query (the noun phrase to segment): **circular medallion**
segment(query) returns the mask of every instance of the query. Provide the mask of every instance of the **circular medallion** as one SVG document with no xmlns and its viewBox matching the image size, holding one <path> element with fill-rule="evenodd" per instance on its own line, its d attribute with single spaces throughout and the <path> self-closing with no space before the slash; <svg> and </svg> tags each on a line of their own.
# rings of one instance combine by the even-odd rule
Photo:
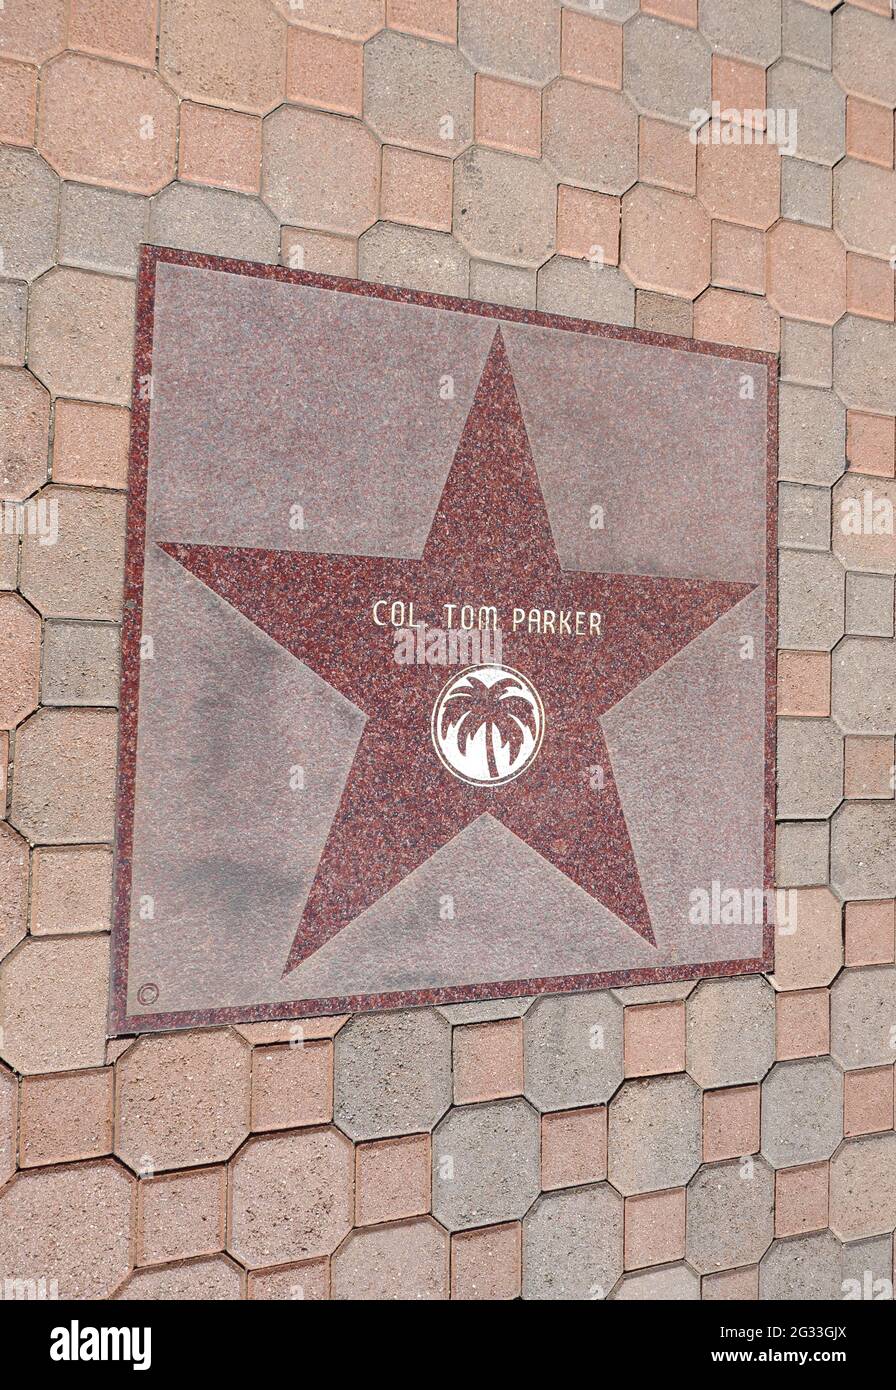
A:
<svg viewBox="0 0 896 1390">
<path fill-rule="evenodd" d="M 433 708 L 431 726 L 433 745 L 444 766 L 461 780 L 475 785 L 498 786 L 520 776 L 531 764 L 540 750 L 545 725 L 544 710 L 536 689 L 527 678 L 511 668 L 501 665 L 482 664 L 469 667 L 454 675 L 443 688 Z"/>
</svg>

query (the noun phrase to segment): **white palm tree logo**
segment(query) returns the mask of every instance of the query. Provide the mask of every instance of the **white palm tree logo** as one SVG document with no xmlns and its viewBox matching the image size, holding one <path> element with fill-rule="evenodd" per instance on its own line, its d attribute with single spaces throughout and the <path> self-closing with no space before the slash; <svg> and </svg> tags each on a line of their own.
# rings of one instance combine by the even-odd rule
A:
<svg viewBox="0 0 896 1390">
<path fill-rule="evenodd" d="M 479 665 L 467 668 L 453 677 L 442 690 L 433 709 L 431 727 L 433 744 L 444 766 L 461 780 L 480 785 L 499 785 L 518 776 L 532 763 L 540 748 L 545 724 L 543 706 L 536 690 L 528 679 L 508 666 Z"/>
</svg>

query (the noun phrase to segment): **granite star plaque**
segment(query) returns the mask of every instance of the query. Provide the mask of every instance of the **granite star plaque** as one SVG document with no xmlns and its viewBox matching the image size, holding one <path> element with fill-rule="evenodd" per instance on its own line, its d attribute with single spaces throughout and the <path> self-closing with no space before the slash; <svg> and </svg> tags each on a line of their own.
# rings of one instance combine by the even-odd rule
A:
<svg viewBox="0 0 896 1390">
<path fill-rule="evenodd" d="M 142 253 L 132 426 L 112 1017 L 116 1032 L 567 991 L 770 969 L 772 945 L 776 359 L 764 354 L 157 247 Z"/>
</svg>

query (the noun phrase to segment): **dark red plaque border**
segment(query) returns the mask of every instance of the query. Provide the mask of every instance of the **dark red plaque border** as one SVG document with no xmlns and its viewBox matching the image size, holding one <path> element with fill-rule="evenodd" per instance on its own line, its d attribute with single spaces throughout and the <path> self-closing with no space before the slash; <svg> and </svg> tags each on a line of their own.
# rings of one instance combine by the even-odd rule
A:
<svg viewBox="0 0 896 1390">
<path fill-rule="evenodd" d="M 118 777 L 109 1030 L 111 1036 L 176 1028 L 281 1019 L 588 990 L 772 971 L 774 958 L 774 923 L 765 922 L 761 957 L 732 960 L 409 991 L 137 1015 L 127 1014 L 127 977 L 138 709 L 146 498 L 156 270 L 159 262 L 221 271 L 468 314 L 496 320 L 530 324 L 752 363 L 767 370 L 766 638 L 764 888 L 774 888 L 777 581 L 776 485 L 778 430 L 778 359 L 774 354 L 407 289 L 145 244 L 140 255 L 131 415 L 118 757 Z"/>
</svg>

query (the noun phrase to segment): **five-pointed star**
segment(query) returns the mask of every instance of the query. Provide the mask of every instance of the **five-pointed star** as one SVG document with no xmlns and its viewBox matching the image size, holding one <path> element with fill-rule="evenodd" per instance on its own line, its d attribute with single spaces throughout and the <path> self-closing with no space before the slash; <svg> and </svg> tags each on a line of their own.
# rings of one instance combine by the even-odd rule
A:
<svg viewBox="0 0 896 1390">
<path fill-rule="evenodd" d="M 421 558 L 411 560 L 166 543 L 163 550 L 347 697 L 367 718 L 283 973 L 287 974 L 485 812 L 490 814 L 648 941 L 655 941 L 599 717 L 750 592 L 752 584 L 563 571 L 560 566 L 500 330 L 495 335 Z M 440 666 L 397 663 L 393 630 L 372 623 L 372 606 L 379 599 L 414 599 L 415 621 L 441 626 L 446 602 L 496 606 L 502 622 L 502 662 L 527 676 L 542 697 L 546 727 L 540 753 L 518 778 L 499 786 L 475 785 L 456 778 L 435 753 L 429 728 L 433 706 L 451 672 Z M 553 636 L 506 628 L 512 609 L 600 611 L 603 637 Z"/>
</svg>

